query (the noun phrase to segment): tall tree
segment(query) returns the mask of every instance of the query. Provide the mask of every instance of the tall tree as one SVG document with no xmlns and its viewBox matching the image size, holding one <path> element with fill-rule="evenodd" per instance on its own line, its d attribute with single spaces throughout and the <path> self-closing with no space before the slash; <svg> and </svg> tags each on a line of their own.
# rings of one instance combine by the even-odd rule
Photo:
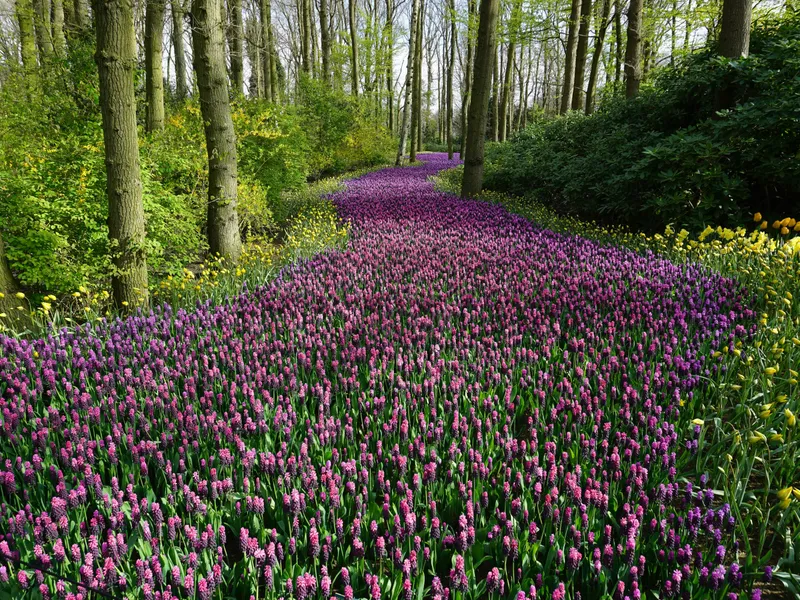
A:
<svg viewBox="0 0 800 600">
<path fill-rule="evenodd" d="M 575 78 L 575 68 L 578 40 L 578 32 L 582 0 L 572 0 L 570 17 L 568 27 L 568 36 L 564 72 L 564 78 L 561 98 L 560 111 L 563 114 L 570 110 Z"/>
<path fill-rule="evenodd" d="M 233 94 L 237 96 L 243 94 L 244 83 L 243 48 L 243 25 L 242 0 L 228 0 L 227 6 L 228 10 L 228 18 L 229 22 L 227 34 L 230 59 L 230 80 Z"/>
<path fill-rule="evenodd" d="M 499 4 L 499 0 L 481 0 L 473 86 L 469 112 L 465 162 L 461 193 L 461 197 L 473 197 L 480 193 L 483 183 L 484 154 L 486 123 L 491 85 L 492 60 L 495 55 L 496 26 Z"/>
<path fill-rule="evenodd" d="M 622 36 L 622 9 L 621 0 L 614 0 L 615 11 L 614 20 L 614 29 L 615 39 L 614 43 L 615 57 L 614 87 L 615 91 L 619 90 L 622 74 L 623 63 Z"/>
<path fill-rule="evenodd" d="M 592 0 L 582 0 L 580 22 L 578 36 L 578 42 L 576 54 L 573 93 L 571 105 L 572 110 L 581 110 L 584 105 L 584 94 L 585 64 L 588 51 L 589 33 L 592 10 Z"/>
<path fill-rule="evenodd" d="M 89 17 L 88 4 L 87 0 L 73 0 L 74 14 L 75 23 L 78 30 L 86 30 L 92 25 Z"/>
<path fill-rule="evenodd" d="M 643 0 L 630 0 L 628 15 L 627 42 L 625 57 L 625 75 L 626 97 L 631 98 L 638 94 L 642 76 L 642 39 L 641 35 L 642 27 L 642 22 Z"/>
<path fill-rule="evenodd" d="M 176 86 L 176 96 L 179 101 L 183 101 L 188 97 L 189 93 L 187 81 L 187 67 L 184 43 L 184 22 L 185 12 L 183 0 L 171 0 L 172 33 L 171 36 L 174 55 Z"/>
<path fill-rule="evenodd" d="M 250 96 L 259 98 L 264 97 L 263 72 L 261 56 L 261 46 L 260 31 L 255 19 L 251 17 L 247 19 L 246 28 L 245 27 L 248 59 L 251 66 L 248 89 Z"/>
<path fill-rule="evenodd" d="M 163 82 L 163 33 L 165 8 L 164 0 L 147 0 L 145 31 L 145 66 L 146 88 L 146 131 L 151 132 L 163 129 L 165 116 Z"/>
<path fill-rule="evenodd" d="M 209 167 L 209 191 L 207 219 L 209 250 L 214 255 L 219 255 L 231 262 L 236 262 L 242 252 L 237 210 L 237 162 L 236 143 L 228 92 L 223 30 L 220 18 L 220 0 L 194 0 L 192 7 L 193 26 L 192 31 L 194 67 L 197 78 L 201 110 L 204 126 Z"/>
<path fill-rule="evenodd" d="M 35 72 L 37 64 L 36 51 L 36 45 L 34 29 L 34 15 L 33 6 L 31 0 L 16 0 L 15 9 L 20 39 L 20 44 L 22 64 L 24 70 L 27 76 L 31 77 Z"/>
<path fill-rule="evenodd" d="M 66 52 L 65 21 L 64 6 L 63 0 L 52 0 L 52 39 L 55 53 L 59 56 L 64 56 Z"/>
<path fill-rule="evenodd" d="M 386 67 L 385 78 L 387 99 L 388 117 L 388 130 L 393 133 L 395 127 L 394 120 L 394 80 L 393 69 L 394 47 L 394 34 L 393 30 L 394 10 L 394 0 L 386 0 L 386 22 L 385 26 L 386 32 Z"/>
<path fill-rule="evenodd" d="M 330 69 L 330 21 L 328 5 L 328 0 L 320 0 L 319 7 L 320 31 L 321 42 L 322 80 L 329 85 L 331 76 Z"/>
<path fill-rule="evenodd" d="M 718 44 L 718 51 L 721 56 L 731 59 L 737 59 L 748 56 L 752 15 L 752 0 L 723 0 L 722 7 L 721 26 Z"/>
<path fill-rule="evenodd" d="M 112 279 L 113 297 L 117 307 L 131 307 L 147 300 L 148 287 L 145 248 L 145 226 L 139 160 L 134 83 L 136 63 L 136 49 L 132 0 L 97 0 L 94 9 L 97 41 L 95 58 L 98 66 L 100 98 L 103 126 L 107 180 L 109 238 L 115 270 Z"/>
<path fill-rule="evenodd" d="M 451 161 L 454 155 L 453 138 L 453 106 L 454 102 L 453 93 L 453 78 L 455 67 L 455 61 L 457 38 L 456 15 L 455 0 L 449 0 L 450 40 L 450 47 L 449 62 L 447 72 L 447 86 L 446 93 L 447 97 L 446 118 L 446 134 L 448 153 L 448 157 Z"/>
<path fill-rule="evenodd" d="M 499 110 L 499 133 L 498 137 L 499 141 L 505 141 L 507 134 L 507 128 L 508 114 L 509 110 L 513 110 L 513 76 L 515 67 L 516 45 L 521 18 L 522 0 L 514 0 L 508 24 L 509 43 L 508 43 L 505 73 Z"/>
<path fill-rule="evenodd" d="M 399 167 L 405 155 L 411 109 L 411 101 L 413 88 L 414 72 L 414 58 L 416 47 L 416 24 L 419 19 L 419 0 L 412 0 L 411 15 L 410 17 L 408 55 L 404 88 L 404 103 L 400 128 L 400 137 L 395 165 Z"/>
<path fill-rule="evenodd" d="M 603 0 L 602 8 L 596 32 L 595 45 L 591 65 L 586 97 L 585 112 L 587 115 L 593 113 L 594 103 L 594 98 L 600 61 L 602 56 L 605 38 L 609 23 L 611 0 Z"/>
<path fill-rule="evenodd" d="M 496 48 L 493 57 L 492 84 L 491 101 L 492 105 L 491 114 L 491 141 L 498 141 L 499 133 L 499 89 L 500 69 L 498 53 L 500 49 Z"/>
<path fill-rule="evenodd" d="M 468 109 L 471 99 L 472 72 L 474 55 L 473 40 L 474 21 L 477 10 L 477 4 L 476 0 L 468 0 L 468 15 L 466 33 L 466 66 L 463 80 L 463 84 L 461 114 L 461 133 L 460 154 L 463 159 L 465 148 L 466 136 L 467 128 L 467 119 Z"/>
<path fill-rule="evenodd" d="M 350 52 L 351 64 L 350 68 L 351 80 L 351 92 L 354 96 L 358 96 L 359 90 L 358 53 L 357 23 L 356 0 L 348 0 L 349 20 L 350 44 Z"/>
<path fill-rule="evenodd" d="M 259 4 L 261 24 L 261 63 L 263 86 L 265 97 L 269 100 L 274 102 L 272 78 L 274 68 L 272 63 L 273 57 L 271 50 L 271 0 L 260 0 Z"/>
<path fill-rule="evenodd" d="M 422 81 L 423 47 L 423 34 L 426 15 L 425 11 L 426 7 L 425 0 L 419 0 L 420 4 L 420 17 L 417 22 L 415 53 L 414 82 L 414 89 L 412 107 L 412 143 L 410 148 L 409 157 L 411 162 L 416 161 L 416 154 L 421 148 L 422 134 Z"/>
<path fill-rule="evenodd" d="M 53 54 L 53 44 L 51 34 L 51 9 L 50 0 L 33 0 L 35 31 L 36 42 L 39 52 L 40 62 L 45 63 Z"/>
</svg>

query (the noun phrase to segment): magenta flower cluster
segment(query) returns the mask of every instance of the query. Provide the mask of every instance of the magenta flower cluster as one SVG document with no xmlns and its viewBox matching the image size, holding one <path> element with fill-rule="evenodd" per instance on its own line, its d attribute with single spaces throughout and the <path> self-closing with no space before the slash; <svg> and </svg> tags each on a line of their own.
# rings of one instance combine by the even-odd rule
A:
<svg viewBox="0 0 800 600">
<path fill-rule="evenodd" d="M 689 483 L 681 478 L 684 458 L 695 451 L 699 433 L 681 409 L 723 365 L 712 354 L 751 335 L 753 314 L 739 285 L 704 270 L 544 230 L 498 206 L 437 193 L 426 178 L 451 163 L 436 154 L 421 166 L 375 172 L 353 181 L 333 199 L 353 230 L 349 246 L 287 269 L 276 281 L 218 306 L 203 305 L 188 313 L 163 306 L 156 311 L 30 342 L 0 337 L 0 590 L 46 598 L 90 598 L 90 589 L 114 596 L 165 600 L 175 598 L 389 599 L 514 597 L 518 600 L 610 597 L 638 600 L 651 589 L 664 598 L 737 598 L 749 585 L 737 563 L 734 515 L 699 478 Z"/>
</svg>

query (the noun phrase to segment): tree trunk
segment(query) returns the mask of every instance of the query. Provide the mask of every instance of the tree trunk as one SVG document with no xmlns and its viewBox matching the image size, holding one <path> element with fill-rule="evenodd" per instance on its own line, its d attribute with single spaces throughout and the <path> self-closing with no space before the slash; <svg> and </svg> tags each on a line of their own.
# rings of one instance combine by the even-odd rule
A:
<svg viewBox="0 0 800 600">
<path fill-rule="evenodd" d="M 272 54 L 270 50 L 271 22 L 271 0 L 260 0 L 259 6 L 261 21 L 261 60 L 262 78 L 264 94 L 269 101 L 274 102 L 275 100 L 272 93 L 272 74 L 273 70 L 272 61 Z"/>
<path fill-rule="evenodd" d="M 53 46 L 51 34 L 51 12 L 50 0 L 33 0 L 35 31 L 35 35 L 41 64 L 47 62 L 53 54 Z"/>
<path fill-rule="evenodd" d="M 416 47 L 416 23 L 419 17 L 419 0 L 412 0 L 412 5 L 409 30 L 409 46 L 404 89 L 404 102 L 401 125 L 400 126 L 400 137 L 397 155 L 395 165 L 400 167 L 405 153 L 411 107 L 411 103 L 413 84 L 414 58 Z"/>
<path fill-rule="evenodd" d="M 303 68 L 305 73 L 311 76 L 313 72 L 313 45 L 312 40 L 314 32 L 311 16 L 311 4 L 312 0 L 303 0 L 302 5 L 303 13 L 302 13 L 304 37 L 303 40 Z"/>
<path fill-rule="evenodd" d="M 413 32 L 416 38 L 415 45 L 415 51 L 411 58 L 414 63 L 413 72 L 412 93 L 411 138 L 409 154 L 409 161 L 412 163 L 416 161 L 416 155 L 418 150 L 421 109 L 421 91 L 422 69 L 421 51 L 422 41 L 422 32 L 424 20 L 424 0 L 419 0 L 419 17 L 416 22 L 416 30 Z"/>
<path fill-rule="evenodd" d="M 348 0 L 349 18 L 350 44 L 351 72 L 351 94 L 358 97 L 359 89 L 358 60 L 357 18 L 356 7 L 356 0 Z"/>
<path fill-rule="evenodd" d="M 630 4 L 628 12 L 627 46 L 625 56 L 625 75 L 626 97 L 631 98 L 638 94 L 642 76 L 641 40 L 642 18 L 643 0 L 630 0 Z"/>
<path fill-rule="evenodd" d="M 571 110 L 581 110 L 584 106 L 584 91 L 585 69 L 586 58 L 588 53 L 589 33 L 592 11 L 592 0 L 582 0 L 581 9 L 581 14 L 579 30 L 573 91 L 573 95 L 571 105 Z"/>
<path fill-rule="evenodd" d="M 469 105 L 471 101 L 471 95 L 473 60 L 474 56 L 473 39 L 474 23 L 477 10 L 476 0 L 468 0 L 467 42 L 466 54 L 466 68 L 464 78 L 464 90 L 462 94 L 461 121 L 461 129 L 460 156 L 463 160 L 465 150 L 467 127 L 467 118 Z"/>
<path fill-rule="evenodd" d="M 595 45 L 592 60 L 586 98 L 585 113 L 588 115 L 592 113 L 594 108 L 594 98 L 599 66 L 602 55 L 605 37 L 609 23 L 610 9 L 611 4 L 610 0 L 603 0 L 602 11 L 598 28 L 596 35 Z"/>
<path fill-rule="evenodd" d="M 564 114 L 570 109 L 575 79 L 575 71 L 576 57 L 578 42 L 578 32 L 582 2 L 582 0 L 572 0 L 570 19 L 569 24 L 564 73 L 564 80 L 561 98 L 560 113 Z"/>
<path fill-rule="evenodd" d="M 248 18 L 245 29 L 246 33 L 246 45 L 249 64 L 251 65 L 248 89 L 250 97 L 263 98 L 265 94 L 263 83 L 263 72 L 261 54 L 260 28 L 253 18 Z"/>
<path fill-rule="evenodd" d="M 73 0 L 74 16 L 76 27 L 80 30 L 87 30 L 91 25 L 91 23 L 88 12 L 88 3 L 84 0 Z"/>
<path fill-rule="evenodd" d="M 721 24 L 718 46 L 720 55 L 733 60 L 748 56 L 749 48 L 752 13 L 752 0 L 723 0 Z"/>
<path fill-rule="evenodd" d="M 187 81 L 187 67 L 183 36 L 184 32 L 184 19 L 185 11 L 181 0 L 171 0 L 172 28 L 172 42 L 174 54 L 176 85 L 176 95 L 178 100 L 182 102 L 188 97 L 189 93 Z"/>
<path fill-rule="evenodd" d="M 321 39 L 321 47 L 322 75 L 321 79 L 326 85 L 330 83 L 330 38 L 329 17 L 328 0 L 320 0 L 319 11 Z"/>
<path fill-rule="evenodd" d="M 492 104 L 491 117 L 491 135 L 490 139 L 494 142 L 498 141 L 499 133 L 499 88 L 500 68 L 498 54 L 498 48 L 496 48 L 493 57 L 492 82 L 492 91 L 491 100 Z"/>
<path fill-rule="evenodd" d="M 505 141 L 507 133 L 507 124 L 509 105 L 511 93 L 515 53 L 515 43 L 513 39 L 508 42 L 506 65 L 501 96 L 499 101 L 498 120 L 499 129 L 497 139 L 500 142 Z"/>
<path fill-rule="evenodd" d="M 472 98 L 469 110 L 465 165 L 461 193 L 461 197 L 474 197 L 481 192 L 483 182 L 484 152 L 487 113 L 491 88 L 492 62 L 495 55 L 496 24 L 499 4 L 499 0 L 481 0 L 480 15 L 475 62 L 474 81 L 472 88 Z"/>
<path fill-rule="evenodd" d="M 52 37 L 55 53 L 62 58 L 66 53 L 66 41 L 64 25 L 64 5 L 63 0 L 53 0 L 52 5 Z"/>
<path fill-rule="evenodd" d="M 140 175 L 134 84 L 136 61 L 136 49 L 132 0 L 98 0 L 95 5 L 95 16 L 97 43 L 95 57 L 98 67 L 107 177 L 109 239 L 115 271 L 112 280 L 114 302 L 119 307 L 132 307 L 147 302 L 148 286 L 145 247 L 145 226 Z"/>
<path fill-rule="evenodd" d="M 395 128 L 394 117 L 394 94 L 393 83 L 394 79 L 393 72 L 394 41 L 393 32 L 393 0 L 386 0 L 386 24 L 387 56 L 386 71 L 385 76 L 386 84 L 388 115 L 388 128 L 390 133 L 393 133 Z"/>
<path fill-rule="evenodd" d="M 269 90 L 271 101 L 277 103 L 280 99 L 281 91 L 285 86 L 285 72 L 281 64 L 277 53 L 277 49 L 275 43 L 275 32 L 270 19 L 269 35 L 269 39 L 267 47 L 270 55 L 270 60 L 269 64 L 270 68 L 270 86 Z"/>
<path fill-rule="evenodd" d="M 241 252 L 241 241 L 238 222 L 237 205 L 237 165 L 236 140 L 229 101 L 225 63 L 223 30 L 220 21 L 220 0 L 194 0 L 192 8 L 193 26 L 192 30 L 194 66 L 197 77 L 201 109 L 204 125 L 209 167 L 209 193 L 207 222 L 209 249 L 212 255 L 219 255 L 231 262 L 237 262 Z"/>
<path fill-rule="evenodd" d="M 615 93 L 619 90 L 620 84 L 622 77 L 623 53 L 622 55 L 622 9 L 621 0 L 614 0 L 615 12 L 614 22 L 615 38 L 615 63 L 614 86 Z"/>
<path fill-rule="evenodd" d="M 455 60 L 457 36 L 455 0 L 449 0 L 450 36 L 450 50 L 449 63 L 447 75 L 447 88 L 446 129 L 446 133 L 448 153 L 448 157 L 451 161 L 454 155 L 453 134 L 453 106 L 454 102 L 453 93 L 453 78 L 455 67 Z"/>
<path fill-rule="evenodd" d="M 35 31 L 34 24 L 34 12 L 31 0 L 16 0 L 15 9 L 20 37 L 20 41 L 22 65 L 27 77 L 33 77 L 36 71 L 37 64 Z"/>
<path fill-rule="evenodd" d="M 235 96 L 243 95 L 244 83 L 243 48 L 243 29 L 242 0 L 228 0 L 228 17 L 229 21 L 228 32 L 228 40 L 230 59 L 230 79 L 233 92 Z"/>
<path fill-rule="evenodd" d="M 7 259 L 5 252 L 5 248 L 2 235 L 0 231 L 0 294 L 5 295 L 15 292 L 18 288 L 17 284 L 9 265 Z M 0 301 L 0 308 L 4 304 Z"/>
<path fill-rule="evenodd" d="M 163 58 L 163 38 L 164 16 L 165 9 L 164 0 L 147 0 L 145 32 L 145 60 L 146 82 L 146 131 L 151 132 L 163 129 L 165 116 L 164 103 L 162 62 Z"/>
<path fill-rule="evenodd" d="M 691 0 L 687 0 L 685 24 L 684 39 L 684 51 L 688 52 L 690 49 L 690 41 L 692 29 L 692 23 L 690 18 L 692 9 Z"/>
</svg>

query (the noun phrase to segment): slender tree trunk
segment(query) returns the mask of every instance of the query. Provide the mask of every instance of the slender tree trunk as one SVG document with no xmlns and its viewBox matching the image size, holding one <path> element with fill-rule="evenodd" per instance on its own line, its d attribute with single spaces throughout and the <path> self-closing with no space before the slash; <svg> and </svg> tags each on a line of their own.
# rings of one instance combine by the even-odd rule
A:
<svg viewBox="0 0 800 600">
<path fill-rule="evenodd" d="M 615 12 L 614 22 L 615 44 L 615 63 L 614 86 L 615 92 L 619 91 L 622 78 L 623 59 L 622 42 L 622 7 L 621 0 L 614 0 Z"/>
<path fill-rule="evenodd" d="M 321 43 L 322 77 L 321 78 L 324 83 L 329 85 L 331 80 L 330 65 L 330 34 L 329 15 L 328 0 L 320 0 L 319 11 Z"/>
<path fill-rule="evenodd" d="M 670 60 L 670 65 L 675 66 L 675 61 L 677 46 L 677 19 L 678 5 L 677 0 L 673 0 L 672 7 L 672 13 L 670 19 L 670 41 L 671 45 Z"/>
<path fill-rule="evenodd" d="M 64 11 L 64 5 L 63 0 L 52 0 L 52 37 L 55 53 L 59 56 L 63 57 L 66 53 L 66 41 L 64 25 L 65 18 Z"/>
<path fill-rule="evenodd" d="M 461 197 L 474 197 L 480 193 L 483 185 L 484 152 L 486 123 L 491 85 L 492 62 L 495 55 L 496 24 L 500 0 L 481 0 L 480 15 L 475 62 L 474 81 L 469 112 L 465 164 L 461 193 Z"/>
<path fill-rule="evenodd" d="M 35 76 L 37 65 L 36 47 L 34 17 L 34 12 L 31 0 L 16 0 L 15 9 L 20 38 L 20 44 L 22 65 L 27 77 L 31 78 Z"/>
<path fill-rule="evenodd" d="M 626 97 L 631 98 L 638 94 L 642 76 L 642 40 L 641 36 L 643 0 L 630 0 L 628 15 L 627 44 L 625 58 L 625 75 Z"/>
<path fill-rule="evenodd" d="M 720 55 L 733 60 L 748 56 L 752 15 L 752 0 L 723 0 L 722 9 L 721 26 L 718 45 Z"/>
<path fill-rule="evenodd" d="M 453 91 L 453 78 L 455 67 L 455 58 L 456 52 L 457 36 L 455 0 L 449 0 L 450 36 L 450 50 L 449 63 L 447 75 L 447 100 L 446 133 L 448 153 L 448 157 L 451 161 L 454 155 L 453 132 L 453 106 L 454 102 Z"/>
<path fill-rule="evenodd" d="M 592 113 L 594 108 L 594 98 L 598 72 L 600 61 L 602 57 L 603 49 L 610 13 L 610 8 L 611 4 L 610 0 L 603 0 L 602 11 L 598 28 L 596 34 L 595 45 L 590 70 L 590 75 L 588 85 L 586 98 L 585 113 L 588 115 Z"/>
<path fill-rule="evenodd" d="M 8 263 L 6 255 L 2 232 L 0 232 L 0 294 L 4 295 L 8 295 L 19 288 Z M 0 298 L 0 308 L 3 305 L 2 298 Z"/>
<path fill-rule="evenodd" d="M 51 33 L 51 9 L 50 0 L 33 0 L 35 31 L 36 42 L 38 47 L 40 60 L 41 64 L 47 62 L 52 56 L 54 51 Z"/>
<path fill-rule="evenodd" d="M 176 89 L 176 98 L 181 102 L 185 100 L 189 94 L 187 79 L 187 65 L 184 44 L 184 21 L 185 11 L 181 0 L 171 0 L 172 32 L 172 41 L 175 65 Z"/>
<path fill-rule="evenodd" d="M 468 111 L 471 100 L 472 75 L 474 54 L 473 41 L 474 22 L 476 17 L 477 7 L 476 0 L 468 0 L 468 17 L 466 33 L 466 67 L 464 77 L 464 90 L 462 94 L 460 156 L 463 159 L 465 151 L 467 128 L 467 119 Z"/>
<path fill-rule="evenodd" d="M 265 96 L 271 102 L 275 101 L 272 91 L 272 77 L 273 69 L 271 48 L 270 44 L 271 30 L 271 0 L 260 0 L 259 7 L 261 22 L 261 64 L 263 88 Z"/>
<path fill-rule="evenodd" d="M 508 42 L 506 64 L 501 96 L 499 101 L 498 120 L 499 129 L 497 138 L 500 142 L 505 141 L 507 133 L 507 124 L 509 105 L 511 93 L 515 53 L 515 43 L 513 39 Z"/>
<path fill-rule="evenodd" d="M 498 141 L 499 133 L 499 81 L 500 77 L 499 48 L 495 48 L 493 59 L 494 62 L 492 72 L 492 91 L 491 130 L 491 135 L 490 139 L 494 142 Z"/>
<path fill-rule="evenodd" d="M 303 0 L 302 6 L 303 8 L 303 21 L 305 34 L 303 48 L 303 67 L 306 74 L 313 77 L 314 64 L 313 47 L 314 30 L 311 13 L 311 4 L 312 0 Z"/>
<path fill-rule="evenodd" d="M 225 61 L 223 29 L 219 20 L 221 0 L 194 0 L 192 8 L 193 26 L 192 30 L 194 66 L 197 77 L 209 165 L 209 193 L 207 221 L 209 248 L 212 255 L 219 255 L 232 262 L 237 262 L 241 252 L 241 241 L 238 222 L 237 205 L 237 165 L 236 140 L 231 113 L 227 84 Z"/>
<path fill-rule="evenodd" d="M 349 21 L 350 41 L 351 75 L 351 94 L 358 97 L 359 91 L 358 55 L 357 20 L 356 4 L 357 0 L 348 0 Z"/>
<path fill-rule="evenodd" d="M 692 29 L 691 12 L 692 11 L 691 0 L 687 0 L 685 24 L 684 39 L 684 49 L 687 53 L 690 49 L 690 41 Z"/>
<path fill-rule="evenodd" d="M 393 72 L 394 41 L 393 30 L 393 0 L 386 0 L 386 34 L 387 44 L 386 71 L 385 75 L 387 99 L 388 115 L 388 128 L 390 133 L 393 133 L 395 128 L 394 117 L 394 94 L 393 83 L 394 79 Z"/>
<path fill-rule="evenodd" d="M 414 67 L 413 70 L 413 77 L 411 129 L 411 141 L 409 155 L 409 159 L 412 163 L 416 161 L 416 155 L 419 148 L 421 112 L 422 64 L 421 56 L 422 54 L 422 32 L 425 15 L 424 8 L 424 0 L 419 0 L 419 17 L 417 20 L 415 34 L 416 38 L 415 47 L 415 52 L 413 56 Z"/>
<path fill-rule="evenodd" d="M 578 42 L 578 33 L 582 0 L 572 0 L 571 11 L 568 31 L 568 35 L 564 73 L 564 79 L 561 100 L 560 113 L 563 114 L 570 110 L 575 79 L 575 74 L 576 58 Z"/>
<path fill-rule="evenodd" d="M 248 18 L 245 26 L 246 35 L 245 35 L 248 60 L 251 66 L 248 90 L 251 97 L 261 98 L 265 95 L 263 83 L 263 72 L 261 54 L 260 28 L 253 18 Z"/>
<path fill-rule="evenodd" d="M 234 96 L 239 96 L 243 94 L 244 85 L 243 44 L 243 27 L 242 0 L 228 0 L 228 17 L 229 21 L 228 32 L 228 40 L 230 59 L 230 79 Z"/>
<path fill-rule="evenodd" d="M 411 103 L 414 75 L 414 59 L 416 48 L 416 23 L 419 18 L 419 0 L 412 0 L 411 17 L 410 16 L 408 55 L 404 91 L 404 102 L 401 125 L 400 126 L 400 137 L 398 151 L 395 164 L 399 167 L 405 154 L 410 115 L 412 111 L 411 107 Z"/>
<path fill-rule="evenodd" d="M 269 39 L 267 48 L 271 57 L 269 62 L 270 74 L 270 95 L 272 102 L 280 102 L 282 92 L 285 88 L 285 71 L 280 61 L 277 51 L 275 40 L 275 33 L 274 26 L 270 23 L 269 32 Z"/>
<path fill-rule="evenodd" d="M 584 106 L 584 93 L 585 65 L 588 52 L 589 33 L 592 11 L 592 0 L 582 0 L 581 7 L 581 16 L 579 29 L 573 92 L 571 107 L 572 110 L 581 110 Z"/>
<path fill-rule="evenodd" d="M 147 0 L 145 32 L 145 59 L 146 81 L 146 131 L 151 132 L 163 129 L 165 116 L 164 101 L 162 60 L 163 62 L 163 34 L 165 6 L 163 0 Z"/>
<path fill-rule="evenodd" d="M 82 31 L 88 29 L 91 24 L 88 11 L 88 5 L 86 0 L 73 0 L 74 14 L 75 23 L 77 28 Z"/>
<path fill-rule="evenodd" d="M 139 161 L 134 84 L 136 61 L 136 50 L 132 0 L 98 0 L 95 5 L 95 15 L 97 42 L 95 57 L 98 67 L 107 177 L 109 239 L 115 270 L 112 280 L 114 302 L 119 307 L 132 307 L 147 302 L 148 285 L 145 249 L 145 226 Z"/>
</svg>

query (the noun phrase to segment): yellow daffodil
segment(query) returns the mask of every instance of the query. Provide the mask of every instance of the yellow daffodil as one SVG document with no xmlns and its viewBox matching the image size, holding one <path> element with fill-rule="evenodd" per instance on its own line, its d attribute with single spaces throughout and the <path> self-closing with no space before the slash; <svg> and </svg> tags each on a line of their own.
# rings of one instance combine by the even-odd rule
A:
<svg viewBox="0 0 800 600">
<path fill-rule="evenodd" d="M 758 222 L 757 223 L 762 221 L 762 216 L 760 212 L 756 212 L 758 213 L 755 213 L 753 218 L 754 222 Z"/>
<path fill-rule="evenodd" d="M 788 408 L 784 410 L 784 414 L 786 418 L 787 426 L 791 428 L 794 428 L 796 424 L 796 418 L 795 416 L 790 409 L 789 410 Z"/>
</svg>

